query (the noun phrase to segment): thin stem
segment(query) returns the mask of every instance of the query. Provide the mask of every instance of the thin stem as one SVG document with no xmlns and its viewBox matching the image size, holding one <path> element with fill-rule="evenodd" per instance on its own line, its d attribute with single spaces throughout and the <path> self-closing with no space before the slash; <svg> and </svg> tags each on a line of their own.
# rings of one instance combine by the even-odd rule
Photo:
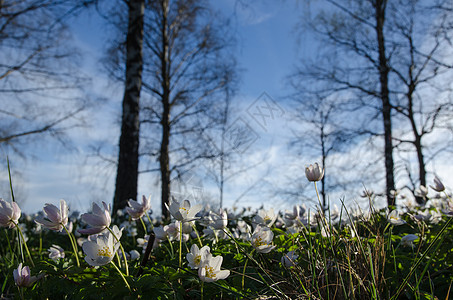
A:
<svg viewBox="0 0 453 300">
<path fill-rule="evenodd" d="M 179 270 L 181 270 L 182 264 L 182 244 L 183 234 L 182 229 L 183 231 L 183 224 L 181 220 L 180 225 L 180 231 L 179 229 L 180 233 L 179 246 Z"/>
<path fill-rule="evenodd" d="M 242 277 L 242 288 L 244 291 L 245 279 L 245 275 L 247 264 L 249 260 L 248 257 L 244 265 Z M 251 256 L 255 250 L 254 248 L 250 254 Z"/>
<path fill-rule="evenodd" d="M 201 241 L 201 239 L 199 235 L 197 228 L 196 230 L 196 226 L 193 222 L 192 225 L 192 226 L 197 236 L 199 244 L 200 244 L 200 247 L 203 247 L 203 245 Z"/>
<path fill-rule="evenodd" d="M 20 254 L 20 258 L 22 258 L 22 262 L 25 263 L 25 260 L 23 252 L 23 245 L 22 240 L 19 234 L 17 234 L 18 245 L 18 249 Z"/>
<path fill-rule="evenodd" d="M 146 236 L 147 234 L 147 228 L 141 216 L 140 218 L 139 218 L 143 227 L 145 234 Z"/>
<path fill-rule="evenodd" d="M 114 237 L 119 244 L 122 252 L 123 258 L 125 265 L 126 272 L 126 276 L 129 276 L 129 273 L 127 260 L 125 252 L 123 247 L 121 243 L 112 230 L 108 227 L 106 227 Z"/>
<path fill-rule="evenodd" d="M 8 172 L 10 188 L 11 193 L 12 201 L 15 202 L 15 198 L 12 185 L 12 179 L 10 169 L 10 165 L 8 155 L 7 158 L 7 162 Z"/>
<path fill-rule="evenodd" d="M 449 200 L 452 201 L 451 197 L 450 197 L 446 191 L 444 189 L 444 193 Z"/>
<path fill-rule="evenodd" d="M 5 234 L 7 241 L 9 250 L 10 250 L 11 257 L 12 259 L 12 263 L 14 263 L 14 259 L 16 256 L 11 246 L 10 240 L 8 234 L 7 230 L 5 228 Z"/>
<path fill-rule="evenodd" d="M 151 228 L 152 230 L 154 226 L 153 227 L 153 223 L 150 217 L 149 216 L 148 212 L 145 213 L 147 217 L 149 222 L 150 222 Z"/>
<path fill-rule="evenodd" d="M 26 242 L 22 232 L 19 226 L 18 227 L 18 223 L 16 224 L 15 222 L 11 221 L 15 226 L 18 230 L 21 238 L 22 238 L 23 244 L 24 245 L 28 256 L 33 267 L 35 266 L 32 258 L 30 253 Z"/>
<path fill-rule="evenodd" d="M 132 292 L 131 288 L 129 284 L 123 274 L 120 270 L 113 262 L 112 260 L 111 263 L 115 268 L 118 272 L 122 278 L 129 290 L 130 291 Z"/>
<path fill-rule="evenodd" d="M 20 297 L 22 300 L 26 299 L 24 297 L 24 294 L 23 287 L 18 287 L 20 293 Z"/>
<path fill-rule="evenodd" d="M 201 294 L 201 300 L 205 299 L 204 298 L 204 281 L 202 281 L 201 284 L 200 292 Z"/>
<path fill-rule="evenodd" d="M 321 202 L 320 196 L 318 190 L 317 185 L 315 180 L 314 183 L 315 189 L 317 196 L 318 200 L 322 213 L 323 218 L 324 216 L 324 208 Z"/>
<path fill-rule="evenodd" d="M 63 227 L 65 230 L 71 242 L 72 247 L 73 249 L 74 255 L 76 259 L 77 266 L 80 267 L 80 262 L 79 262 L 77 246 L 74 241 L 71 234 L 64 224 Z"/>
</svg>

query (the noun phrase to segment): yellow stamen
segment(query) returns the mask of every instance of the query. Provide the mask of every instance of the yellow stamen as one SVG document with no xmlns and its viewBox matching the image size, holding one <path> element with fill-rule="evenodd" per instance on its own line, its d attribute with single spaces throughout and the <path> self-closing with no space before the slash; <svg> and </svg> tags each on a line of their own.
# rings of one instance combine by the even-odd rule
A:
<svg viewBox="0 0 453 300">
<path fill-rule="evenodd" d="M 214 271 L 213 267 L 207 266 L 205 267 L 206 273 L 206 277 L 208 277 L 212 279 L 216 278 L 216 275 Z"/>
<path fill-rule="evenodd" d="M 104 247 L 98 250 L 98 256 L 111 257 L 113 257 L 113 255 L 109 248 L 110 247 L 105 246 Z"/>
<path fill-rule="evenodd" d="M 267 245 L 267 243 L 263 241 L 262 237 L 259 236 L 259 237 L 254 240 L 253 244 L 255 248 L 263 245 Z"/>
<path fill-rule="evenodd" d="M 201 255 L 197 255 L 194 259 L 194 263 L 197 265 L 200 263 L 201 259 Z"/>
</svg>

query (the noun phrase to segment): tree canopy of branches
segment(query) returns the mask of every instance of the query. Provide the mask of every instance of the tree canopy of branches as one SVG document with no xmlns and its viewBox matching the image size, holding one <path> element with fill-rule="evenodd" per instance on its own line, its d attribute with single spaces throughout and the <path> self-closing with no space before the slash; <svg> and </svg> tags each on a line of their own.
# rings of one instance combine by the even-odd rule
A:
<svg viewBox="0 0 453 300">
<path fill-rule="evenodd" d="M 209 146 L 198 143 L 206 128 L 213 125 L 209 113 L 217 96 L 233 80 L 235 63 L 228 50 L 232 41 L 228 27 L 221 17 L 210 8 L 207 1 L 160 0 L 147 2 L 145 6 L 144 23 L 142 91 L 140 102 L 140 173 L 151 172 L 160 172 L 162 210 L 164 217 L 170 217 L 165 205 L 169 203 L 171 176 L 172 172 L 183 172 L 191 167 L 197 160 L 211 157 Z M 121 41 L 109 50 L 108 68 L 114 77 L 121 79 L 124 69 L 122 63 L 125 59 L 125 50 Z M 119 28 L 124 30 L 118 22 Z"/>
<path fill-rule="evenodd" d="M 0 123 L 0 144 L 6 147 L 12 148 L 15 153 L 24 157 L 33 153 L 26 151 L 25 145 L 33 141 L 42 141 L 45 136 L 51 135 L 63 142 L 67 141 L 63 133 L 70 127 L 80 125 L 81 112 L 87 106 L 87 102 L 80 89 L 88 81 L 81 73 L 76 71 L 75 61 L 78 56 L 70 42 L 70 36 L 62 18 L 70 8 L 69 1 L 32 0 L 20 1 L 7 1 L 0 1 Z"/>
<path fill-rule="evenodd" d="M 452 48 L 449 40 L 452 30 L 447 27 L 453 16 L 453 11 L 428 6 L 421 1 L 397 1 L 391 5 L 397 9 L 390 9 L 389 28 L 393 40 L 388 42 L 392 48 L 392 54 L 389 63 L 392 82 L 390 89 L 395 96 L 392 107 L 396 113 L 395 119 L 400 123 L 408 124 L 408 134 L 394 135 L 395 148 L 402 151 L 415 152 L 418 166 L 418 175 L 414 181 L 410 169 L 408 175 L 413 186 L 409 188 L 413 191 L 420 185 L 427 186 L 427 177 L 426 163 L 445 148 L 445 140 L 439 145 L 430 144 L 428 150 L 424 141 L 426 137 L 433 134 L 444 134 L 452 116 L 453 103 L 451 96 L 452 83 L 450 79 L 453 74 Z M 415 198 L 421 203 L 423 199 Z M 407 144 L 411 147 L 402 147 Z M 425 158 L 428 151 L 429 157 Z"/>
<path fill-rule="evenodd" d="M 435 86 L 444 82 L 439 75 L 445 72 L 449 67 L 445 60 L 445 47 L 440 47 L 440 43 L 446 44 L 447 12 L 427 6 L 428 2 L 420 1 L 388 1 L 384 0 L 346 1 L 326 0 L 325 3 L 330 4 L 318 13 L 306 23 L 316 36 L 322 38 L 322 50 L 314 61 L 305 61 L 298 69 L 293 78 L 300 80 L 300 85 L 306 92 L 323 97 L 330 95 L 350 99 L 347 107 L 356 125 L 356 134 L 366 137 L 382 137 L 384 146 L 383 155 L 384 159 L 387 202 L 391 205 L 395 204 L 391 191 L 395 189 L 395 168 L 394 156 L 395 148 L 404 143 L 409 142 L 415 146 L 420 166 L 420 183 L 426 183 L 422 150 L 421 136 L 440 126 L 441 120 L 445 121 L 445 113 L 450 105 L 444 96 L 440 101 L 427 101 L 420 96 L 429 97 L 429 91 L 433 91 Z M 414 140 L 408 140 L 407 132 L 413 132 Z M 417 97 L 413 94 L 416 89 L 424 89 L 424 92 L 418 91 Z M 421 125 L 416 125 L 415 120 L 422 118 Z M 398 130 L 393 129 L 397 121 Z M 397 119 L 397 114 L 404 117 Z"/>
</svg>

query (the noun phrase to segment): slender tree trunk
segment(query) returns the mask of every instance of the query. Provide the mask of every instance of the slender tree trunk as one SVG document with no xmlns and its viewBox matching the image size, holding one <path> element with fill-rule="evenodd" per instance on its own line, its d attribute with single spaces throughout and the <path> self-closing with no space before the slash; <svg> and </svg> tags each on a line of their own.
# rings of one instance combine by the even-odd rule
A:
<svg viewBox="0 0 453 300">
<path fill-rule="evenodd" d="M 169 105 L 164 105 L 164 112 L 162 122 L 162 138 L 160 152 L 160 161 L 161 183 L 161 195 L 162 215 L 164 219 L 170 219 L 170 214 L 166 206 L 169 204 L 170 196 L 170 176 L 169 153 L 170 125 L 169 118 L 170 116 Z"/>
<path fill-rule="evenodd" d="M 223 112 L 221 140 L 220 166 L 220 176 L 219 180 L 220 192 L 220 209 L 224 208 L 223 207 L 224 190 L 225 178 L 225 136 L 227 128 L 227 123 L 229 118 L 230 102 L 230 97 L 228 89 L 226 92 L 226 100 L 225 107 Z"/>
<path fill-rule="evenodd" d="M 162 3 L 162 10 L 163 14 L 161 32 L 162 37 L 161 62 L 161 73 L 162 79 L 161 83 L 162 87 L 162 95 L 163 113 L 161 122 L 162 128 L 162 138 L 160 152 L 160 158 L 161 184 L 162 184 L 161 191 L 161 195 L 162 215 L 164 219 L 170 219 L 170 214 L 166 206 L 170 201 L 170 171 L 169 150 L 169 146 L 171 130 L 171 118 L 170 120 L 171 106 L 170 93 L 171 89 L 170 85 L 169 62 L 169 47 L 168 24 L 168 13 L 169 7 L 168 0 L 164 0 Z"/>
<path fill-rule="evenodd" d="M 420 135 L 417 135 L 415 140 L 414 143 L 415 146 L 417 150 L 417 155 L 419 166 L 419 175 L 420 185 L 422 185 L 426 187 L 426 171 L 423 152 L 422 150 L 421 137 Z"/>
<path fill-rule="evenodd" d="M 379 53 L 379 64 L 380 86 L 380 95 L 382 103 L 382 111 L 384 130 L 384 134 L 385 146 L 384 150 L 385 156 L 386 184 L 387 205 L 395 205 L 395 200 L 391 195 L 391 190 L 395 190 L 394 175 L 393 146 L 392 141 L 391 105 L 389 97 L 388 79 L 389 73 L 388 61 L 386 55 L 384 32 L 385 13 L 387 1 L 385 0 L 376 0 L 375 5 L 376 27 L 375 27 L 377 38 Z"/>
<path fill-rule="evenodd" d="M 321 140 L 322 160 L 322 166 L 324 169 L 324 175 L 322 179 L 321 180 L 321 194 L 323 207 L 323 211 L 327 211 L 326 200 L 325 184 L 326 172 L 326 167 L 325 169 L 326 163 L 326 158 L 327 156 L 325 144 L 325 138 L 326 140 L 324 129 L 324 116 L 321 116 L 322 120 L 321 131 Z"/>
<path fill-rule="evenodd" d="M 426 171 L 423 152 L 422 141 L 421 143 L 422 135 L 418 131 L 416 123 L 414 118 L 413 103 L 413 94 L 415 90 L 415 83 L 411 80 L 408 91 L 406 95 L 408 102 L 408 115 L 412 130 L 414 135 L 414 139 L 413 144 L 416 149 L 417 157 L 419 168 L 419 181 L 420 185 L 426 186 Z M 424 202 L 424 200 L 420 198 L 416 197 L 417 202 L 420 204 Z M 410 71 L 410 75 L 412 75 L 411 70 Z"/>
<path fill-rule="evenodd" d="M 224 182 L 224 165 L 225 161 L 224 152 L 224 136 L 225 128 L 223 128 L 222 133 L 221 147 L 220 162 L 220 176 L 219 181 L 220 189 L 220 208 L 221 210 L 223 206 L 223 202 Z"/>
<path fill-rule="evenodd" d="M 127 204 L 127 200 L 132 199 L 136 199 L 137 195 L 138 171 L 139 128 L 139 104 L 142 81 L 143 58 L 142 56 L 143 36 L 144 14 L 144 0 L 131 0 L 128 2 L 129 8 L 129 15 L 127 39 L 126 73 L 125 86 L 122 108 L 122 119 L 121 134 L 119 144 L 119 154 L 113 208 L 114 213 L 119 209 L 124 208 Z"/>
</svg>

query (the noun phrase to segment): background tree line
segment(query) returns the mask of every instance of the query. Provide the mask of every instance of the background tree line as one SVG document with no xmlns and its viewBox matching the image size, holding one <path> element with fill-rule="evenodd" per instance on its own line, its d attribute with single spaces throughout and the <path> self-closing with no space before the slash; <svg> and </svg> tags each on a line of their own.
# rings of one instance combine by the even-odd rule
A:
<svg viewBox="0 0 453 300">
<path fill-rule="evenodd" d="M 218 184 L 222 206 L 224 185 L 228 177 L 225 173 L 234 161 L 234 149 L 223 148 L 225 132 L 235 116 L 230 100 L 235 97 L 240 73 L 235 60 L 235 36 L 228 20 L 207 1 L 157 0 L 89 1 L 0 1 L 0 111 L 1 117 L 0 142 L 3 147 L 25 157 L 31 156 L 30 146 L 42 143 L 44 137 L 51 136 L 70 146 L 70 136 L 64 134 L 68 128 L 83 125 L 84 118 L 97 102 L 84 92 L 89 78 L 77 71 L 78 54 L 72 44 L 68 25 L 75 16 L 94 8 L 112 31 L 102 64 L 112 81 L 124 85 L 118 155 L 108 154 L 116 169 L 114 211 L 126 206 L 128 199 L 136 199 L 139 175 L 151 172 L 159 175 L 162 215 L 169 218 L 165 205 L 170 200 L 172 178 L 177 178 L 198 165 L 205 165 Z M 451 81 L 453 64 L 452 57 L 452 1 L 379 0 L 355 1 L 325 0 L 299 6 L 301 19 L 293 21 L 301 38 L 311 35 L 320 47 L 315 57 L 301 57 L 294 70 L 287 70 L 293 109 L 293 139 L 288 141 L 291 151 L 320 161 L 330 175 L 322 182 L 321 193 L 327 206 L 326 191 L 332 189 L 348 190 L 353 183 L 357 189 L 357 180 L 385 182 L 385 195 L 390 206 L 396 203 L 392 191 L 405 187 L 413 192 L 422 184 L 426 187 L 430 161 L 452 151 L 452 112 Z M 364 156 L 346 164 L 337 162 L 338 155 L 352 152 L 359 153 L 357 147 L 381 154 L 363 163 Z M 356 178 L 341 176 L 347 166 L 355 171 Z M 212 147 L 212 141 L 220 135 L 220 148 Z"/>
</svg>

